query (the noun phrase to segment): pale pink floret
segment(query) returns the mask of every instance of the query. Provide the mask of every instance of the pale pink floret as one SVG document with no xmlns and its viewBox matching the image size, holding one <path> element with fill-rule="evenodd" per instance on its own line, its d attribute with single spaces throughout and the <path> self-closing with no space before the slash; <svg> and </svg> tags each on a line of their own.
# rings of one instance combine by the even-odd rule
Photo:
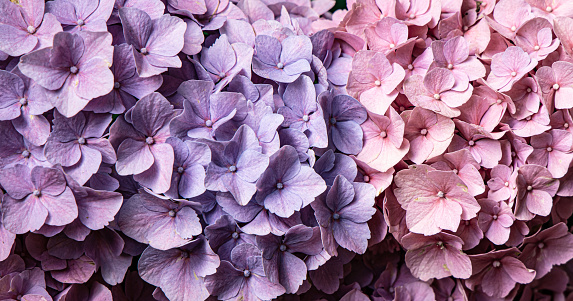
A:
<svg viewBox="0 0 573 301">
<path fill-rule="evenodd" d="M 491 71 L 487 79 L 488 84 L 493 88 L 501 92 L 509 91 L 513 84 L 523 77 L 537 65 L 537 60 L 533 59 L 519 47 L 513 46 L 508 48 L 502 53 L 495 54 L 492 59 L 491 67 Z"/>
<path fill-rule="evenodd" d="M 508 124 L 510 130 L 516 135 L 522 137 L 529 137 L 540 134 L 552 128 L 549 126 L 550 120 L 549 114 L 546 106 L 542 105 L 537 113 L 535 113 L 523 119 L 519 120 L 513 118 L 509 119 Z"/>
<path fill-rule="evenodd" d="M 564 49 L 569 55 L 573 55 L 573 19 L 569 17 L 558 17 L 553 20 L 553 29 L 555 34 L 560 41 Z"/>
<path fill-rule="evenodd" d="M 476 216 L 480 208 L 479 204 L 467 191 L 467 187 L 457 175 L 450 171 L 440 171 L 426 165 L 416 165 L 397 173 L 395 177 L 395 183 L 397 187 L 394 191 L 399 204 L 406 210 L 406 223 L 411 232 L 427 235 L 433 235 L 443 230 L 457 231 L 460 220 L 468 220 Z"/>
<path fill-rule="evenodd" d="M 405 138 L 410 141 L 410 150 L 407 157 L 413 162 L 419 164 L 423 163 L 427 159 L 435 157 L 444 153 L 451 142 L 454 134 L 455 124 L 451 119 L 426 109 L 417 107 L 410 111 L 406 111 L 403 116 L 408 115 L 405 131 Z"/>
<path fill-rule="evenodd" d="M 467 41 L 463 37 L 459 36 L 448 40 L 446 42 L 439 40 L 432 42 L 431 46 L 435 61 L 433 66 L 446 68 L 452 71 L 455 79 L 455 86 L 451 89 L 458 91 L 465 91 L 469 85 L 469 81 L 473 81 L 485 76 L 486 70 L 482 63 L 474 56 L 469 56 L 469 46 Z"/>
<path fill-rule="evenodd" d="M 514 211 L 515 217 L 519 220 L 530 220 L 536 216 L 534 215 L 547 216 L 551 213 L 553 203 L 553 199 L 559 187 L 559 181 L 553 178 L 551 174 L 545 167 L 531 164 L 527 164 L 519 168 L 517 180 L 518 194 Z"/>
<path fill-rule="evenodd" d="M 573 95 L 573 63 L 562 61 L 558 61 L 552 64 L 552 67 L 544 66 L 539 69 L 536 74 L 537 78 L 545 99 L 549 102 L 553 101 L 556 109 L 564 109 L 573 108 L 573 98 L 570 96 Z"/>
<path fill-rule="evenodd" d="M 561 110 L 558 110 L 550 116 L 550 124 L 551 128 L 565 130 L 573 134 L 573 118 L 570 111 L 571 110 L 565 109 Z"/>
<path fill-rule="evenodd" d="M 349 76 L 347 89 L 350 95 L 358 99 L 369 111 L 380 115 L 384 114 L 392 102 L 397 97 L 398 93 L 397 88 L 404 78 L 405 74 L 404 69 L 399 65 L 395 63 L 391 65 L 383 52 L 367 51 L 360 51 L 354 57 L 352 64 L 352 70 Z"/>
<path fill-rule="evenodd" d="M 369 164 L 373 168 L 383 172 L 388 170 L 400 161 L 408 152 L 410 144 L 407 139 L 404 139 L 404 133 L 405 123 L 394 109 L 390 107 L 385 115 L 370 114 L 367 120 L 361 126 L 364 134 L 364 145 L 362 151 L 357 155 L 357 159 Z"/>
<path fill-rule="evenodd" d="M 540 61 L 546 58 L 551 53 L 557 49 L 559 45 L 559 39 L 553 39 L 553 32 L 551 23 L 545 19 L 541 18 L 535 18 L 528 21 L 519 29 L 515 38 L 516 44 L 527 52 L 531 58 Z"/>
<path fill-rule="evenodd" d="M 460 120 L 483 127 L 486 131 L 491 132 L 495 129 L 502 119 L 508 109 L 510 113 L 515 113 L 516 108 L 512 98 L 507 95 L 495 91 L 480 79 L 478 82 L 483 84 L 474 89 L 473 93 L 468 102 L 461 106 L 460 109 L 461 113 L 459 117 Z"/>
<path fill-rule="evenodd" d="M 516 33 L 523 24 L 534 17 L 531 11 L 531 6 L 523 0 L 500 0 L 495 6 L 493 13 L 493 19 L 487 16 L 486 19 L 492 28 L 507 39 L 512 39 L 515 37 Z"/>
<path fill-rule="evenodd" d="M 551 22 L 556 17 L 569 16 L 573 16 L 573 2 L 569 0 L 525 0 L 531 5 L 533 14 L 537 16 L 545 18 Z"/>
<path fill-rule="evenodd" d="M 468 187 L 468 191 L 471 195 L 476 196 L 482 194 L 485 190 L 484 180 L 479 170 L 480 166 L 475 160 L 470 152 L 466 149 L 462 149 L 457 151 L 447 153 L 440 157 L 439 161 L 435 162 L 431 166 L 439 170 L 449 171 L 453 171 L 464 183 Z"/>
<path fill-rule="evenodd" d="M 530 144 L 534 149 L 532 153 L 528 158 L 527 163 L 540 165 L 547 167 L 547 168 L 554 178 L 561 178 L 567 173 L 570 164 L 573 160 L 573 135 L 566 130 L 552 129 L 550 131 L 531 137 Z"/>
<path fill-rule="evenodd" d="M 512 226 L 515 219 L 510 207 L 503 201 L 500 202 L 492 200 L 484 199 L 478 201 L 481 207 L 478 217 L 479 225 L 487 238 L 493 243 L 497 245 L 501 245 L 508 241 L 511 231 L 510 227 Z"/>
<path fill-rule="evenodd" d="M 490 179 L 487 183 L 489 189 L 488 194 L 488 198 L 495 201 L 509 201 L 511 205 L 514 199 L 517 194 L 516 177 L 517 179 L 517 171 L 513 171 L 510 167 L 501 164 L 494 167 L 491 171 L 490 175 Z"/>
<path fill-rule="evenodd" d="M 396 1 L 396 18 L 404 21 L 407 25 L 423 26 L 428 24 L 430 27 L 434 27 L 437 23 L 440 17 L 441 7 L 440 2 L 433 0 L 404 0 L 400 1 Z M 393 1 L 384 1 L 387 2 L 395 2 Z"/>
<path fill-rule="evenodd" d="M 541 90 L 537 81 L 532 77 L 524 77 L 513 85 L 512 89 L 506 93 L 513 101 L 516 108 L 514 112 L 510 112 L 512 117 L 516 119 L 523 119 L 538 112 L 541 104 L 542 96 Z"/>
<path fill-rule="evenodd" d="M 466 90 L 462 92 L 452 90 L 455 84 L 455 78 L 452 72 L 445 68 L 434 68 L 428 72 L 424 78 L 420 76 L 413 76 L 404 82 L 404 92 L 412 104 L 435 112 L 447 117 L 456 117 L 460 115 L 459 107 L 468 101 L 471 96 L 474 86 L 468 85 Z"/>
<path fill-rule="evenodd" d="M 502 137 L 504 132 L 498 133 L 490 133 L 480 126 L 467 123 L 456 119 L 455 122 L 460 135 L 455 135 L 449 148 L 449 151 L 453 151 L 463 149 L 468 149 L 476 161 L 482 166 L 486 168 L 492 168 L 498 164 L 502 157 L 502 153 L 500 141 L 496 140 Z"/>
<path fill-rule="evenodd" d="M 365 33 L 369 49 L 372 50 L 387 53 L 396 49 L 400 45 L 404 43 L 408 40 L 408 26 L 395 18 L 387 17 L 381 20 L 374 25 L 365 29 Z"/>
</svg>

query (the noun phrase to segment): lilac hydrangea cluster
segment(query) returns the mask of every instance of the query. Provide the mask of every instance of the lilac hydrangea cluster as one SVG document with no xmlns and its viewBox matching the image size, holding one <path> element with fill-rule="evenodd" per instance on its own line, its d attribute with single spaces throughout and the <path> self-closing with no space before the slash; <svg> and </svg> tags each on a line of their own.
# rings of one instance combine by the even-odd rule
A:
<svg viewBox="0 0 573 301">
<path fill-rule="evenodd" d="M 363 301 L 498 300 L 573 300 L 573 235 L 568 222 L 573 213 L 573 4 L 568 0 L 349 0 L 346 9 L 334 10 L 334 0 L 0 0 L 0 300 L 66 301 L 323 300 Z"/>
</svg>

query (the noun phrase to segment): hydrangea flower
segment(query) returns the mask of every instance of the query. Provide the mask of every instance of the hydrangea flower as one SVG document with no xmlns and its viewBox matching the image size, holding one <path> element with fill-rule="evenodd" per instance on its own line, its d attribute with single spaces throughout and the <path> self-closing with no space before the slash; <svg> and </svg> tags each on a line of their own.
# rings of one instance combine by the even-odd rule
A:
<svg viewBox="0 0 573 301">
<path fill-rule="evenodd" d="M 67 117 L 72 117 L 84 108 L 91 99 L 108 94 L 114 87 L 113 75 L 109 68 L 113 61 L 112 35 L 107 32 L 95 32 L 83 31 L 75 34 L 65 32 L 57 33 L 54 37 L 53 47 L 39 50 L 26 54 L 20 59 L 19 70 L 26 76 L 48 90 L 48 97 L 53 98 L 52 102 L 61 114 Z"/>
<path fill-rule="evenodd" d="M 122 22 L 125 41 L 132 46 L 137 72 L 141 77 L 149 77 L 167 71 L 167 67 L 173 67 L 180 68 L 182 65 L 181 61 L 177 55 L 182 49 L 184 45 L 184 41 L 183 36 L 187 27 L 182 19 L 168 15 L 164 15 L 157 19 L 152 20 L 150 16 L 144 11 L 134 8 L 123 7 L 119 11 L 119 15 Z"/>
<path fill-rule="evenodd" d="M 242 43 L 230 43 L 226 35 L 224 34 L 218 38 L 212 46 L 204 50 L 201 57 L 201 63 L 210 74 L 213 81 L 217 83 L 216 88 L 214 88 L 218 91 L 228 84 L 237 74 L 242 73 L 246 76 L 251 77 L 250 69 L 253 53 L 253 49 L 249 45 Z"/>
<path fill-rule="evenodd" d="M 568 96 L 573 90 L 571 86 L 573 83 L 573 75 L 570 74 L 573 70 L 573 63 L 562 61 L 558 61 L 553 63 L 551 67 L 547 66 L 543 66 L 537 70 L 536 75 L 541 89 L 546 98 L 550 100 L 553 100 L 555 108 L 560 109 L 565 109 L 572 108 L 573 106 Z"/>
<path fill-rule="evenodd" d="M 517 194 L 517 182 L 516 184 L 517 176 L 517 171 L 513 171 L 510 167 L 500 164 L 492 168 L 490 178 L 487 183 L 489 189 L 488 194 L 488 198 L 495 201 L 508 201 L 512 203 Z"/>
<path fill-rule="evenodd" d="M 396 188 L 395 192 L 397 200 L 406 211 L 406 222 L 411 232 L 427 235 L 437 234 L 442 230 L 456 231 L 461 220 L 468 220 L 476 216 L 480 206 L 472 195 L 467 192 L 467 187 L 457 175 L 450 171 L 440 171 L 426 165 L 416 165 L 408 169 L 398 172 L 395 177 Z"/>
<path fill-rule="evenodd" d="M 470 277 L 472 272 L 470 258 L 461 251 L 463 242 L 460 238 L 450 234 L 445 233 L 441 233 L 431 236 L 426 236 L 414 233 L 409 233 L 402 238 L 401 243 L 408 250 L 405 256 L 406 263 L 413 275 L 423 281 L 433 278 L 441 279 L 446 277 L 453 276 L 457 278 L 466 279 Z"/>
<path fill-rule="evenodd" d="M 278 216 L 286 218 L 310 204 L 319 195 L 326 190 L 326 185 L 323 179 L 310 167 L 301 165 L 297 152 L 292 146 L 284 146 L 272 155 L 268 166 L 257 182 L 257 189 L 256 200 L 262 203 L 266 209 Z"/>
<path fill-rule="evenodd" d="M 174 114 L 172 105 L 159 93 L 151 93 L 140 100 L 129 110 L 128 119 L 121 117 L 110 127 L 110 141 L 117 149 L 117 158 L 116 169 L 119 175 L 134 175 L 135 180 L 158 193 L 166 192 L 171 184 L 171 177 L 173 169 L 174 157 L 173 147 L 165 141 L 170 136 L 169 123 Z"/>
<path fill-rule="evenodd" d="M 211 250 L 208 243 L 204 237 L 200 237 L 179 248 L 162 251 L 149 247 L 144 251 L 139 260 L 138 265 L 139 272 L 142 279 L 151 284 L 160 287 L 168 299 L 176 301 L 191 300 L 203 300 L 207 298 L 209 294 L 205 286 L 204 279 L 205 276 L 214 274 L 220 263 L 219 257 Z M 186 283 L 182 287 L 181 283 Z"/>
<path fill-rule="evenodd" d="M 7 121 L 0 121 L 0 138 L 3 142 L 0 146 L 0 167 L 4 168 L 20 164 L 25 165 L 31 168 L 38 166 L 50 167 L 51 164 L 47 161 L 43 153 L 43 147 L 37 146 L 27 140 L 19 134 L 11 123 Z"/>
<path fill-rule="evenodd" d="M 57 169 L 37 166 L 31 169 L 24 165 L 18 164 L 12 167 L 0 170 L 0 184 L 5 188 L 7 193 L 3 198 L 2 207 L 3 212 L 2 217 L 3 226 L 12 233 L 20 234 L 37 230 L 45 224 L 53 226 L 62 226 L 71 223 L 78 215 L 78 209 L 73 193 L 67 185 L 63 172 Z"/>
<path fill-rule="evenodd" d="M 350 95 L 358 99 L 370 112 L 381 115 L 385 113 L 390 105 L 396 98 L 398 94 L 398 86 L 405 77 L 405 71 L 398 63 L 391 64 L 382 52 L 370 51 L 361 51 L 354 56 L 352 64 L 352 70 L 349 76 L 347 89 Z"/>
<path fill-rule="evenodd" d="M 205 185 L 207 189 L 224 192 L 230 192 L 239 204 L 246 205 L 256 191 L 256 182 L 263 173 L 269 164 L 269 158 L 261 153 L 261 148 L 253 130 L 246 125 L 242 125 L 237 131 L 230 141 L 222 142 L 213 142 L 205 140 L 211 148 L 212 154 L 212 162 L 207 166 Z"/>
<path fill-rule="evenodd" d="M 468 188 L 468 192 L 474 196 L 482 194 L 485 190 L 484 181 L 479 171 L 480 166 L 479 165 L 468 150 L 464 149 L 443 154 L 436 163 L 431 164 L 431 166 L 439 170 L 451 170 L 461 179 Z"/>
<path fill-rule="evenodd" d="M 515 46 L 507 48 L 504 52 L 493 55 L 491 66 L 491 71 L 487 79 L 488 84 L 493 88 L 501 92 L 509 91 L 512 88 L 513 84 L 523 77 L 537 65 L 538 61 L 531 58 L 522 48 Z M 505 0 L 509 2 L 514 0 Z"/>
<path fill-rule="evenodd" d="M 290 83 L 296 80 L 302 73 L 310 71 L 310 64 L 312 60 L 312 44 L 309 38 L 305 36 L 289 36 L 282 40 L 266 35 L 258 35 L 255 39 L 255 54 L 253 58 L 253 72 L 262 77 L 277 81 L 277 82 Z"/>
<path fill-rule="evenodd" d="M 400 116 L 393 108 L 389 108 L 385 115 L 369 114 L 369 118 L 361 125 L 364 133 L 364 145 L 362 150 L 357 156 L 358 159 L 367 163 L 372 167 L 383 172 L 389 169 L 401 160 L 408 152 L 410 145 L 408 140 L 404 138 L 405 123 Z"/>
<path fill-rule="evenodd" d="M 573 135 L 567 131 L 563 130 L 554 129 L 532 137 L 531 138 L 530 142 L 534 150 L 528 158 L 527 163 L 545 166 L 553 176 L 555 178 L 561 178 L 567 173 L 569 164 L 573 161 Z"/>
<path fill-rule="evenodd" d="M 426 160 L 437 156 L 445 152 L 450 143 L 454 135 L 455 124 L 452 120 L 434 112 L 416 106 L 409 114 L 400 115 L 406 120 L 404 136 L 410 143 L 410 148 L 408 153 L 408 157 L 413 163 L 421 164 Z"/>
<path fill-rule="evenodd" d="M 282 126 L 299 130 L 307 135 L 311 146 L 323 148 L 328 146 L 326 125 L 323 114 L 322 108 L 318 102 L 316 96 L 316 92 L 311 80 L 308 76 L 302 75 L 295 81 L 287 86 L 283 95 L 284 106 L 280 107 L 277 112 L 285 117 Z"/>
<path fill-rule="evenodd" d="M 546 216 L 550 214 L 553 203 L 552 198 L 558 190 L 559 185 L 559 181 L 553 178 L 551 174 L 545 167 L 531 164 L 527 164 L 519 168 L 517 179 L 518 194 L 514 211 L 515 217 L 520 220 L 530 220 L 536 215 Z"/>
<path fill-rule="evenodd" d="M 57 0 L 46 3 L 46 8 L 47 12 L 55 15 L 59 22 L 62 23 L 64 30 L 71 32 L 84 31 L 101 32 L 105 32 L 107 29 L 106 23 L 110 16 L 114 7 L 114 1 L 110 0 L 97 0 L 93 1 L 87 0 L 72 1 L 66 0 Z"/>
<path fill-rule="evenodd" d="M 62 27 L 54 15 L 50 13 L 45 13 L 45 1 L 41 0 L 34 0 L 30 1 L 25 1 L 25 5 L 19 5 L 19 1 L 2 1 L 0 5 L 0 10 L 4 11 L 0 19 L 0 51 L 12 56 L 20 56 L 33 50 L 51 47 L 54 35 L 58 32 L 62 31 Z"/>
<path fill-rule="evenodd" d="M 60 164 L 69 175 L 82 185 L 86 183 L 89 178 L 98 171 L 101 163 L 114 164 L 117 158 L 114 150 L 108 139 L 102 138 L 111 121 L 111 116 L 102 114 L 85 113 L 81 112 L 71 118 L 66 118 L 56 112 L 55 115 L 53 130 L 44 148 L 44 153 L 48 161 L 53 164 Z"/>
<path fill-rule="evenodd" d="M 342 176 L 337 176 L 332 186 L 311 204 L 320 227 L 322 242 L 326 251 L 333 256 L 338 255 L 337 249 L 338 245 L 344 248 L 361 254 L 366 251 L 367 241 L 370 237 L 370 231 L 366 222 L 375 213 L 374 204 L 375 189 L 369 184 L 361 183 L 352 183 Z"/>
<path fill-rule="evenodd" d="M 503 201 L 496 201 L 487 199 L 483 199 L 478 201 L 481 207 L 478 217 L 479 225 L 487 238 L 496 245 L 504 244 L 509 238 L 511 225 L 515 219 L 510 207 Z"/>
</svg>

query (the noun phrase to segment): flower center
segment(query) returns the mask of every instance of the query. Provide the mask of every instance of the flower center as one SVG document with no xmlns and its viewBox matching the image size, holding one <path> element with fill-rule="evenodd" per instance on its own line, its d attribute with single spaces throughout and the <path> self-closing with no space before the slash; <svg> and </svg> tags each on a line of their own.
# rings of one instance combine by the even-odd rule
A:
<svg viewBox="0 0 573 301">
<path fill-rule="evenodd" d="M 82 145 L 86 144 L 86 139 L 82 137 L 81 137 L 79 138 L 78 139 L 78 143 Z"/>
<path fill-rule="evenodd" d="M 31 154 L 28 150 L 24 150 L 22 153 L 22 156 L 25 158 L 29 158 Z"/>
<path fill-rule="evenodd" d="M 540 49 L 540 46 L 536 45 L 535 47 L 534 45 L 534 50 L 536 50 L 536 51 Z"/>
<path fill-rule="evenodd" d="M 33 193 L 33 195 L 37 197 L 41 196 L 41 192 L 38 190 L 34 190 Z"/>
<path fill-rule="evenodd" d="M 283 69 L 284 68 L 284 64 L 281 62 L 280 61 L 277 65 L 278 70 L 279 69 Z"/>
<path fill-rule="evenodd" d="M 527 88 L 526 90 L 529 94 L 530 92 L 531 94 L 532 90 L 531 88 Z"/>
<path fill-rule="evenodd" d="M 528 116 L 524 119 L 526 119 L 526 121 L 531 121 L 532 117 L 530 116 Z"/>
<path fill-rule="evenodd" d="M 401 112 L 405 111 L 405 107 L 401 106 L 399 108 L 400 113 Z"/>
<path fill-rule="evenodd" d="M 85 21 L 81 19 L 78 19 L 77 22 L 78 25 L 81 26 L 85 25 Z"/>
<path fill-rule="evenodd" d="M 340 217 L 340 216 L 338 213 L 334 213 L 332 216 L 332 217 L 334 220 L 338 220 Z"/>
<path fill-rule="evenodd" d="M 421 129 L 420 132 L 421 135 L 426 135 L 428 133 L 427 129 Z"/>
<path fill-rule="evenodd" d="M 232 166 L 228 166 L 230 167 L 228 168 L 230 172 L 235 172 L 237 171 L 237 167 L 234 165 L 230 165 Z"/>
<path fill-rule="evenodd" d="M 501 262 L 496 260 L 497 261 L 495 261 L 492 263 L 493 267 L 497 268 L 501 266 Z"/>
<path fill-rule="evenodd" d="M 251 276 L 251 272 L 248 270 L 244 270 L 244 274 L 243 272 L 245 278 L 247 278 Z"/>
<path fill-rule="evenodd" d="M 447 68 L 451 70 L 454 68 L 453 63 L 452 65 L 451 63 L 447 65 Z"/>
<path fill-rule="evenodd" d="M 119 82 L 114 82 L 114 89 L 119 89 L 120 87 L 121 86 Z"/>
<path fill-rule="evenodd" d="M 233 239 L 238 239 L 239 237 L 239 233 L 237 232 L 233 232 L 231 236 L 232 236 Z"/>
<path fill-rule="evenodd" d="M 509 182 L 506 181 L 504 184 L 504 186 L 508 187 L 509 186 Z"/>
<path fill-rule="evenodd" d="M 174 210 L 170 210 L 168 213 L 169 216 L 171 217 L 175 217 L 176 213 Z"/>
<path fill-rule="evenodd" d="M 440 100 L 441 98 L 440 94 L 434 94 L 433 97 L 435 100 Z"/>
<path fill-rule="evenodd" d="M 541 242 L 538 244 L 538 248 L 540 249 L 543 249 L 545 246 L 543 242 Z"/>
<path fill-rule="evenodd" d="M 34 34 L 36 32 L 36 28 L 35 27 L 30 25 L 30 26 L 27 27 L 27 32 L 30 34 Z"/>
<path fill-rule="evenodd" d="M 470 28 L 468 26 L 463 26 L 463 31 L 466 31 Z"/>
<path fill-rule="evenodd" d="M 394 48 L 396 45 L 392 43 L 388 46 L 391 48 Z"/>
<path fill-rule="evenodd" d="M 442 241 L 438 241 L 440 242 L 437 242 L 437 246 L 441 249 L 442 249 L 446 248 L 444 247 L 444 243 Z"/>
<path fill-rule="evenodd" d="M 417 16 L 413 13 L 412 12 L 409 16 L 410 19 L 415 19 L 416 17 Z"/>
<path fill-rule="evenodd" d="M 222 78 L 226 76 L 227 75 L 223 72 L 220 72 L 219 75 L 220 78 Z"/>
<path fill-rule="evenodd" d="M 276 184 L 276 188 L 279 189 L 279 190 L 284 188 L 284 187 L 283 183 L 280 183 L 280 182 Z"/>
<path fill-rule="evenodd" d="M 308 122 L 309 121 L 309 117 L 306 113 L 305 115 L 303 115 L 302 119 L 304 122 Z"/>
<path fill-rule="evenodd" d="M 330 123 L 333 125 L 337 123 L 336 119 L 333 117 L 330 119 Z"/>
<path fill-rule="evenodd" d="M 560 85 L 556 83 L 557 84 L 555 84 L 551 87 L 555 90 L 558 90 L 560 87 Z"/>
<path fill-rule="evenodd" d="M 370 177 L 368 175 L 364 175 L 363 177 L 363 181 L 365 182 L 369 182 L 370 181 Z"/>
<path fill-rule="evenodd" d="M 153 143 L 155 142 L 153 137 L 147 137 L 145 140 L 145 142 L 149 145 L 155 144 Z"/>
<path fill-rule="evenodd" d="M 140 49 L 140 53 L 144 55 L 147 55 L 148 54 L 148 50 L 144 47 Z"/>
<path fill-rule="evenodd" d="M 387 132 L 385 131 L 381 131 L 380 136 L 383 138 L 387 137 Z"/>
<path fill-rule="evenodd" d="M 70 67 L 69 71 L 73 74 L 77 74 L 79 70 L 78 69 L 76 66 L 71 66 L 73 67 Z"/>
<path fill-rule="evenodd" d="M 212 120 L 207 120 L 206 119 L 205 124 L 207 127 L 211 127 L 213 124 Z"/>
<path fill-rule="evenodd" d="M 492 218 L 493 220 L 497 220 L 498 219 L 498 215 L 493 215 Z"/>
<path fill-rule="evenodd" d="M 460 172 L 456 169 L 451 170 L 453 171 L 453 173 L 457 174 Z"/>
<path fill-rule="evenodd" d="M 439 191 L 437 194 L 437 197 L 442 198 L 444 198 L 445 194 L 443 191 Z"/>
<path fill-rule="evenodd" d="M 381 86 L 381 84 L 380 80 L 376 80 L 375 83 L 376 86 Z"/>
<path fill-rule="evenodd" d="M 513 26 L 509 29 L 513 32 L 515 32 L 517 28 L 515 27 L 517 26 Z"/>
<path fill-rule="evenodd" d="M 286 245 L 282 244 L 281 244 L 279 248 L 281 252 L 282 252 L 286 251 L 287 247 Z"/>
<path fill-rule="evenodd" d="M 530 185 L 526 187 L 527 192 L 528 191 L 532 191 L 533 189 L 534 188 Z"/>
<path fill-rule="evenodd" d="M 471 140 L 469 141 L 468 142 L 469 146 L 474 146 L 475 145 L 475 141 Z"/>
<path fill-rule="evenodd" d="M 19 102 L 22 106 L 26 106 L 28 104 L 28 100 L 27 99 L 23 97 L 23 98 L 20 99 Z"/>
<path fill-rule="evenodd" d="M 518 72 L 513 71 L 512 73 L 511 71 L 511 76 L 514 77 L 516 77 L 517 73 Z"/>
<path fill-rule="evenodd" d="M 550 6 L 547 6 L 546 8 L 546 12 L 552 12 L 553 10 L 554 9 Z"/>
<path fill-rule="evenodd" d="M 177 172 L 180 174 L 184 173 L 184 169 L 185 170 L 182 166 L 180 166 L 177 168 Z"/>
<path fill-rule="evenodd" d="M 546 148 L 547 152 L 551 152 L 553 150 L 552 147 L 548 147 Z"/>
<path fill-rule="evenodd" d="M 411 64 L 410 64 L 406 67 L 410 70 L 413 70 L 414 68 L 415 67 Z"/>
<path fill-rule="evenodd" d="M 563 127 L 566 128 L 570 127 L 569 126 L 569 124 L 568 123 L 564 123 Z"/>
<path fill-rule="evenodd" d="M 390 287 L 388 290 L 389 293 L 392 294 L 396 291 L 395 290 L 393 287 Z"/>
<path fill-rule="evenodd" d="M 496 103 L 499 104 L 501 104 L 503 101 L 504 100 L 498 99 L 497 99 Z"/>
</svg>

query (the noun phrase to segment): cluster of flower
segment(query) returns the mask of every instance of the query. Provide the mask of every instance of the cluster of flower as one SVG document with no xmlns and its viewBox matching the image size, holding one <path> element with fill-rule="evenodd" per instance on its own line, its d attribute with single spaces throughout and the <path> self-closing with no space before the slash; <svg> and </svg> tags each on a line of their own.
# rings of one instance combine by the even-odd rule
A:
<svg viewBox="0 0 573 301">
<path fill-rule="evenodd" d="M 289 300 L 512 300 L 565 299 L 573 265 L 558 266 L 573 258 L 573 239 L 566 222 L 573 213 L 573 117 L 573 49 L 573 1 L 539 0 L 360 0 L 347 2 L 348 10 L 331 11 L 334 0 L 51 0 L 0 0 L 0 287 L 0 300 L 268 300 L 280 297 Z"/>
</svg>

